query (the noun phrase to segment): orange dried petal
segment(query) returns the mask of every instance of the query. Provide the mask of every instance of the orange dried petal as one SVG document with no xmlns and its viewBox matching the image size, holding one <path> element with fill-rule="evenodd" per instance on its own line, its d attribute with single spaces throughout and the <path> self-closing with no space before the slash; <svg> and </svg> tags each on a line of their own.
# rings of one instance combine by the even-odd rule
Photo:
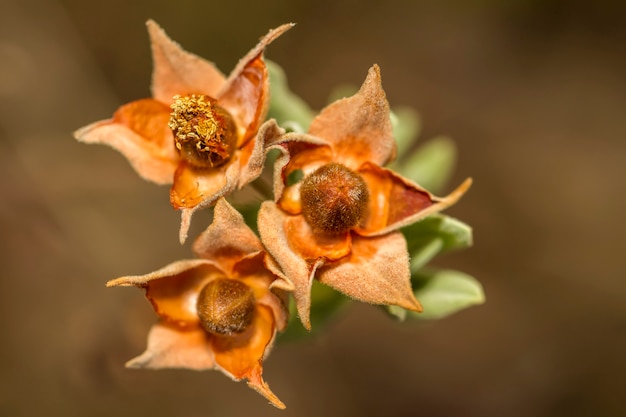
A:
<svg viewBox="0 0 626 417">
<path fill-rule="evenodd" d="M 389 170 L 366 162 L 358 171 L 367 184 L 370 195 L 366 215 L 358 227 L 353 230 L 359 234 L 365 236 L 380 235 L 415 222 L 429 215 L 440 211 L 454 204 L 467 190 L 471 184 L 471 179 L 467 180 L 446 197 L 440 198 L 433 195 L 425 189 Z"/>
<path fill-rule="evenodd" d="M 215 361 L 210 347 L 209 336 L 202 328 L 195 326 L 183 329 L 162 322 L 152 326 L 149 334 L 146 351 L 139 356 L 127 362 L 126 366 L 130 368 L 145 368 L 152 369 L 175 368 L 182 368 L 196 370 L 207 370 L 215 368 Z"/>
<path fill-rule="evenodd" d="M 193 246 L 193 250 L 199 257 L 216 261 L 230 274 L 234 267 L 234 265 L 247 255 L 259 253 L 263 248 L 258 238 L 255 234 L 246 224 L 241 214 L 236 210 L 224 199 L 220 198 L 215 205 L 213 221 L 211 225 L 196 239 Z"/>
<path fill-rule="evenodd" d="M 170 108 L 161 102 L 151 99 L 141 99 L 121 106 L 113 115 L 113 122 L 123 125 L 127 127 L 140 136 L 146 141 L 146 145 L 151 147 L 156 156 L 160 154 L 170 156 L 175 155 L 173 136 L 171 131 L 168 126 L 170 112 Z"/>
<path fill-rule="evenodd" d="M 226 336 L 212 336 L 211 343 L 216 362 L 223 370 L 237 380 L 245 378 L 254 383 L 261 381 L 262 367 L 262 361 L 269 346 L 273 340 L 275 333 L 275 324 L 272 312 L 268 307 L 257 304 L 254 318 L 250 326 L 243 333 Z M 271 401 L 276 398 L 267 387 L 268 390 L 258 391 Z M 275 405 L 282 404 L 279 400 Z M 268 386 L 263 382 L 261 386 Z"/>
<path fill-rule="evenodd" d="M 207 199 L 214 200 L 227 193 L 226 189 L 234 186 L 234 184 L 228 184 L 226 170 L 233 165 L 232 162 L 227 165 L 215 168 L 201 169 L 196 169 L 183 162 L 179 166 L 175 173 L 174 179 L 174 183 L 170 191 L 170 201 L 174 208 L 193 208 L 197 206 Z"/>
<path fill-rule="evenodd" d="M 350 232 L 333 233 L 319 232 L 314 231 L 302 215 L 287 216 L 284 222 L 284 230 L 291 248 L 304 259 L 310 262 L 320 259 L 331 261 L 337 260 L 345 256 L 350 252 L 351 245 Z"/>
<path fill-rule="evenodd" d="M 318 267 L 324 263 L 322 259 L 312 262 L 308 262 L 291 247 L 285 225 L 287 218 L 291 217 L 283 212 L 275 203 L 267 201 L 261 205 L 258 215 L 258 226 L 261 240 L 272 257 L 267 260 L 268 267 L 279 277 L 270 287 L 278 288 L 293 292 L 300 320 L 306 328 L 310 329 L 309 315 L 311 300 L 311 287 L 314 274 Z"/>
<path fill-rule="evenodd" d="M 194 93 L 215 97 L 218 91 L 225 84 L 225 76 L 210 62 L 181 48 L 179 44 L 171 40 L 160 26 L 150 19 L 147 23 L 148 32 L 150 36 L 153 60 L 152 91 L 154 98 L 168 104 L 172 102 L 173 96 Z"/>
<path fill-rule="evenodd" d="M 308 133 L 324 139 L 332 148 L 335 156 L 334 161 L 345 165 L 355 171 L 363 162 L 370 161 L 382 166 L 395 156 L 396 147 L 391 126 L 389 105 L 381 85 L 380 70 L 376 64 L 369 71 L 366 79 L 358 92 L 353 96 L 336 101 L 325 108 L 312 122 Z"/>
<path fill-rule="evenodd" d="M 240 73 L 230 82 L 229 87 L 218 99 L 220 105 L 230 112 L 237 122 L 239 130 L 239 146 L 246 143 L 251 137 L 255 135 L 261 123 L 267 112 L 267 104 L 269 96 L 269 85 L 267 69 L 262 57 L 262 55 L 258 55 L 244 67 Z"/>
<path fill-rule="evenodd" d="M 182 324 L 193 323 L 197 323 L 198 319 L 196 305 L 198 295 L 203 287 L 211 280 L 225 275 L 225 271 L 220 270 L 213 265 L 207 265 L 188 270 L 179 275 L 174 276 L 163 279 L 151 281 L 146 288 L 146 296 L 152 304 L 157 314 L 161 317 L 170 321 Z"/>
<path fill-rule="evenodd" d="M 268 72 L 263 57 L 264 48 L 293 26 L 293 24 L 284 24 L 268 32 L 253 49 L 248 52 L 238 63 L 216 97 L 222 106 L 230 112 L 237 121 L 240 132 L 240 145 L 244 144 L 256 133 L 268 110 L 269 90 Z"/>
<path fill-rule="evenodd" d="M 318 280 L 355 299 L 373 304 L 396 305 L 410 310 L 421 311 L 421 306 L 414 296 L 410 281 L 409 258 L 404 237 L 401 233 L 395 232 L 383 236 L 368 238 L 357 236 L 353 237 L 352 251 L 349 256 L 335 263 L 329 263 L 319 269 Z"/>
</svg>

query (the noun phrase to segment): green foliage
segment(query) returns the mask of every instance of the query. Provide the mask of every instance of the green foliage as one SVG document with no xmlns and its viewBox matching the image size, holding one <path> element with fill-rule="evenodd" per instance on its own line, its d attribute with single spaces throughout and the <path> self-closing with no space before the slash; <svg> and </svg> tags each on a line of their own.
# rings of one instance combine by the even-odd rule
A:
<svg viewBox="0 0 626 417">
<path fill-rule="evenodd" d="M 417 150 L 399 163 L 398 170 L 406 177 L 435 193 L 440 192 L 451 177 L 456 162 L 457 150 L 455 144 L 450 138 L 444 136 L 440 136 L 431 140 L 417 149 Z"/>
<path fill-rule="evenodd" d="M 418 137 L 420 133 L 422 124 L 419 114 L 414 109 L 407 107 L 399 107 L 392 110 L 390 116 L 393 129 L 393 134 L 396 141 L 398 158 L 399 160 L 403 159 L 413 143 Z"/>
<path fill-rule="evenodd" d="M 430 216 L 416 223 L 410 225 L 402 229 L 403 234 L 407 240 L 408 250 L 411 257 L 411 271 L 417 271 L 424 266 L 435 256 L 444 251 L 454 250 L 466 248 L 472 246 L 472 230 L 470 226 L 456 219 L 446 215 L 438 213 Z"/>
<path fill-rule="evenodd" d="M 476 279 L 462 272 L 450 270 L 435 271 L 423 272 L 419 274 L 414 274 L 413 279 L 414 285 L 419 288 L 415 291 L 415 296 L 419 299 L 423 307 L 423 313 L 407 312 L 409 316 L 416 317 L 422 319 L 439 319 L 450 315 L 458 311 L 474 305 L 484 304 L 485 298 L 482 286 Z"/>
<path fill-rule="evenodd" d="M 325 328 L 332 320 L 336 318 L 343 308 L 349 304 L 349 298 L 329 287 L 314 280 L 311 293 L 312 302 L 310 316 L 312 330 L 309 332 L 303 327 L 298 318 L 294 300 L 290 297 L 290 315 L 288 325 L 285 331 L 278 335 L 278 342 L 292 341 L 308 337 L 317 333 Z"/>
<path fill-rule="evenodd" d="M 305 132 L 308 128 L 314 116 L 313 112 L 306 102 L 292 92 L 289 88 L 286 75 L 280 66 L 272 61 L 266 60 L 269 73 L 270 85 L 271 89 L 270 94 L 270 104 L 268 118 L 274 118 L 280 126 L 290 130 L 301 132 Z"/>
</svg>

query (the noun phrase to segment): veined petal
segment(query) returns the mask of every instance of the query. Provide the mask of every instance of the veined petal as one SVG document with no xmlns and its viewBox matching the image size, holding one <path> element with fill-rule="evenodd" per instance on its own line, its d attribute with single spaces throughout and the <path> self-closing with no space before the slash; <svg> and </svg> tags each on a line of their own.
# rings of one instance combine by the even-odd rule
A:
<svg viewBox="0 0 626 417">
<path fill-rule="evenodd" d="M 179 238 L 182 244 L 186 240 L 193 213 L 197 210 L 211 205 L 219 198 L 227 195 L 235 189 L 240 175 L 240 168 L 238 158 L 238 151 L 227 165 L 214 168 L 204 169 L 195 169 L 182 162 L 176 171 L 174 177 L 174 183 L 170 191 L 170 201 L 173 207 L 181 210 L 181 226 L 179 234 Z"/>
<path fill-rule="evenodd" d="M 411 286 L 410 280 L 409 259 L 405 239 L 401 233 L 396 232 L 379 237 L 369 238 L 354 236 L 352 246 L 352 250 L 349 256 L 335 263 L 329 263 L 320 268 L 318 277 L 319 281 L 355 299 L 374 304 L 396 305 L 414 311 L 421 311 L 421 306 L 414 296 Z"/>
<path fill-rule="evenodd" d="M 212 224 L 198 237 L 193 246 L 193 250 L 199 257 L 213 260 L 220 264 L 222 268 L 230 273 L 233 269 L 234 265 L 246 255 L 263 251 L 263 248 L 257 236 L 246 224 L 241 214 L 230 205 L 224 198 L 219 198 L 215 206 L 213 220 Z"/>
<path fill-rule="evenodd" d="M 201 328 L 195 326 L 183 329 L 164 323 L 158 323 L 153 326 L 149 333 L 146 351 L 139 356 L 125 363 L 128 368 L 147 368 L 151 369 L 174 368 L 182 368 L 196 370 L 207 370 L 215 368 L 215 364 L 207 332 Z"/>
<path fill-rule="evenodd" d="M 217 264 L 209 260 L 198 259 L 196 260 L 185 260 L 172 263 L 158 270 L 145 275 L 121 277 L 108 282 L 106 286 L 136 286 L 145 289 L 147 298 L 152 304 L 157 315 L 163 319 L 181 326 L 195 325 L 199 322 L 196 306 L 197 298 L 203 286 L 212 279 L 227 275 Z"/>
<path fill-rule="evenodd" d="M 376 64 L 369 71 L 366 79 L 361 88 L 354 96 L 336 101 L 328 106 L 313 120 L 309 129 L 309 134 L 325 139 L 333 149 L 335 156 L 334 162 L 342 163 L 352 170 L 356 170 L 363 162 L 370 161 L 382 166 L 395 157 L 396 148 L 391 125 L 389 105 L 381 85 L 380 70 Z"/>
<path fill-rule="evenodd" d="M 287 216 L 278 207 L 275 203 L 267 201 L 262 204 L 258 214 L 258 226 L 261 240 L 272 257 L 268 259 L 268 267 L 280 278 L 270 286 L 293 292 L 299 316 L 305 328 L 310 329 L 310 311 L 311 297 L 310 292 L 313 279 L 316 269 L 325 262 L 321 259 L 312 262 L 308 262 L 290 247 L 289 240 L 284 226 Z"/>
<path fill-rule="evenodd" d="M 125 156 L 139 175 L 148 180 L 160 184 L 167 184 L 172 182 L 174 173 L 179 161 L 179 157 L 175 149 L 171 130 L 167 126 L 169 118 L 169 108 L 161 102 L 151 99 L 141 99 L 121 106 L 115 113 L 112 119 L 94 123 L 77 130 L 74 134 L 75 138 L 82 142 L 89 143 L 106 144 L 117 150 Z"/>
<path fill-rule="evenodd" d="M 196 55 L 183 50 L 178 43 L 171 40 L 164 31 L 156 22 L 149 20 L 147 26 L 151 42 L 153 60 L 152 89 L 153 97 L 162 102 L 168 104 L 172 102 L 172 98 L 176 95 L 196 93 L 215 97 L 225 82 L 225 76 L 216 68 L 214 64 Z"/>
<path fill-rule="evenodd" d="M 398 175 L 392 171 L 375 165 L 371 163 L 365 163 L 358 171 L 367 184 L 369 193 L 369 198 L 367 214 L 359 226 L 354 231 L 363 236 L 375 236 L 384 234 L 420 220 L 431 214 L 438 212 L 456 203 L 471 185 L 471 179 L 467 179 L 455 190 L 447 196 L 442 198 L 436 197 L 420 186 Z"/>
<path fill-rule="evenodd" d="M 269 84 L 268 71 L 263 58 L 263 54 L 265 47 L 294 25 L 290 24 L 284 24 L 270 31 L 267 35 L 263 37 L 257 45 L 241 59 L 217 95 L 220 105 L 230 112 L 238 122 L 240 145 L 246 142 L 256 134 L 259 126 L 267 114 L 269 95 Z"/>
<path fill-rule="evenodd" d="M 244 378 L 248 379 L 248 384 L 264 396 L 278 408 L 285 408 L 284 404 L 273 394 L 262 378 L 262 361 L 269 346 L 273 341 L 275 333 L 275 327 L 274 318 L 271 310 L 265 306 L 257 304 L 254 318 L 250 326 L 242 333 L 223 337 L 215 336 L 211 338 L 211 343 L 216 362 L 222 371 L 236 380 Z"/>
<path fill-rule="evenodd" d="M 334 261 L 342 258 L 350 253 L 351 245 L 351 237 L 349 231 L 338 233 L 327 233 L 314 231 L 302 215 L 297 215 L 293 216 L 286 216 L 283 222 L 283 226 L 290 248 L 301 257 L 307 261 L 311 262 L 321 259 L 330 261 Z"/>
</svg>

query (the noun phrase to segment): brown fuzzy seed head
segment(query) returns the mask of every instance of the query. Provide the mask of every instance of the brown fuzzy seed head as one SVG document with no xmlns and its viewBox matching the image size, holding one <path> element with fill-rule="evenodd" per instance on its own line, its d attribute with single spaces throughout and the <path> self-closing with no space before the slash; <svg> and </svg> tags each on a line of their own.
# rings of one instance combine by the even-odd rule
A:
<svg viewBox="0 0 626 417">
<path fill-rule="evenodd" d="M 255 300 L 253 292 L 251 288 L 241 281 L 232 279 L 223 278 L 219 278 L 209 282 L 201 291 L 197 303 L 197 310 L 200 321 L 204 329 L 213 334 L 224 336 L 243 332 L 250 324 L 254 316 L 255 306 Z"/>
<path fill-rule="evenodd" d="M 360 175 L 341 164 L 335 163 L 329 163 L 319 168 L 304 179 L 301 186 L 300 193 L 302 205 L 302 214 L 314 230 L 336 233 L 346 231 L 357 225 L 365 213 L 369 196 L 368 190 L 365 182 Z"/>
<path fill-rule="evenodd" d="M 189 96 L 175 96 L 168 125 L 174 134 L 175 145 L 183 159 L 196 168 L 208 168 L 220 166 L 227 162 L 235 151 L 237 143 L 237 133 L 235 124 L 230 114 L 218 105 L 215 100 L 207 96 L 194 94 Z"/>
</svg>

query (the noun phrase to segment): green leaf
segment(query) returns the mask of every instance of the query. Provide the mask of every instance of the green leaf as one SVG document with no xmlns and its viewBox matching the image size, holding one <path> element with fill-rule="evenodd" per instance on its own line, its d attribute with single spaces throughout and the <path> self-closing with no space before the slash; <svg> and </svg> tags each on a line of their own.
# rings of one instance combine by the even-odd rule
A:
<svg viewBox="0 0 626 417">
<path fill-rule="evenodd" d="M 413 154 L 400 163 L 398 170 L 401 174 L 419 184 L 427 189 L 436 193 L 441 191 L 450 178 L 455 165 L 457 152 L 454 142 L 450 138 L 443 136 L 431 140 L 416 150 Z"/>
<path fill-rule="evenodd" d="M 417 139 L 421 130 L 421 120 L 419 114 L 413 109 L 409 107 L 399 107 L 392 110 L 390 115 L 393 129 L 393 133 L 397 146 L 398 159 L 402 160 L 410 147 Z"/>
<path fill-rule="evenodd" d="M 472 232 L 472 228 L 468 225 L 459 220 L 444 214 L 436 213 L 422 220 L 401 229 L 407 241 L 407 245 L 408 251 L 411 257 L 411 270 L 416 271 L 423 267 L 435 256 L 442 252 L 470 247 L 473 243 Z"/>
<path fill-rule="evenodd" d="M 462 272 L 450 270 L 441 270 L 439 271 L 424 273 L 420 276 L 414 276 L 414 280 L 416 284 L 423 284 L 415 291 L 415 295 L 423 307 L 423 313 L 418 313 L 407 311 L 407 316 L 423 319 L 439 319 L 450 315 L 468 307 L 485 303 L 485 298 L 482 286 L 476 279 Z"/>
<path fill-rule="evenodd" d="M 290 315 L 288 325 L 285 331 L 278 336 L 278 342 L 292 341 L 306 338 L 316 334 L 327 326 L 332 319 L 336 318 L 347 304 L 349 304 L 350 299 L 333 289 L 314 280 L 311 292 L 311 304 L 310 319 L 312 328 L 311 332 L 307 331 L 302 325 L 298 317 L 294 300 L 290 297 Z"/>
<path fill-rule="evenodd" d="M 303 132 L 307 130 L 314 116 L 313 112 L 305 101 L 291 91 L 288 86 L 286 74 L 280 66 L 272 61 L 266 60 L 267 67 L 269 72 L 270 86 L 270 103 L 269 107 L 268 118 L 274 118 L 282 126 L 290 130 L 295 131 Z"/>
<path fill-rule="evenodd" d="M 339 84 L 332 89 L 327 99 L 327 103 L 330 104 L 338 100 L 348 97 L 350 97 L 357 93 L 359 89 L 357 86 L 350 84 Z"/>
</svg>

